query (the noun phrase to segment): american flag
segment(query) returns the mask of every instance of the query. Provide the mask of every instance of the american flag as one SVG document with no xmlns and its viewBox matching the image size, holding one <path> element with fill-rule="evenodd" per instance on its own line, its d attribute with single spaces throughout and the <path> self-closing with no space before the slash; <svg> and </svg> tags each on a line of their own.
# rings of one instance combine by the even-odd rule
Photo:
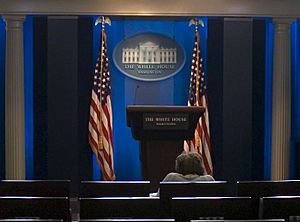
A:
<svg viewBox="0 0 300 222">
<path fill-rule="evenodd" d="M 205 112 L 199 120 L 196 127 L 193 140 L 188 141 L 184 141 L 184 150 L 198 152 L 202 157 L 206 173 L 212 175 L 213 171 L 212 163 L 211 158 L 211 147 L 210 138 L 209 123 L 208 100 L 206 92 L 206 89 L 204 73 L 203 58 L 201 57 L 200 46 L 200 42 L 198 28 L 196 23 L 195 34 L 195 39 L 193 53 L 192 58 L 191 71 L 189 91 L 188 106 L 201 106 L 205 108 Z"/>
<path fill-rule="evenodd" d="M 106 42 L 106 34 L 104 28 L 104 22 L 102 26 L 101 37 L 101 45 L 99 54 L 95 70 L 92 89 L 91 98 L 89 120 L 89 142 L 92 149 L 96 156 L 99 165 L 101 169 L 102 173 L 103 180 L 115 180 L 114 166 L 113 155 L 113 139 L 112 116 L 111 91 L 111 84 L 110 73 L 108 67 L 108 60 Z"/>
</svg>

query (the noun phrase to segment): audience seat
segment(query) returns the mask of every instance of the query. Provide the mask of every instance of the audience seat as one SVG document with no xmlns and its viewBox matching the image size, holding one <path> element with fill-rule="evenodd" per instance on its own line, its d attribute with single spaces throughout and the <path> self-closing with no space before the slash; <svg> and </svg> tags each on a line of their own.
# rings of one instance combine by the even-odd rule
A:
<svg viewBox="0 0 300 222">
<path fill-rule="evenodd" d="M 60 219 L 64 221 L 69 221 L 69 199 L 65 197 L 26 197 L 0 196 L 0 219 L 14 219 L 27 218 L 50 219 Z"/>
<path fill-rule="evenodd" d="M 20 218 L 16 219 L 0 219 L 0 222 L 63 222 L 63 220 L 57 219 L 35 219 L 23 218 Z"/>
<path fill-rule="evenodd" d="M 68 214 L 69 218 L 71 218 L 70 199 L 70 180 L 0 180 L 0 196 L 25 197 L 45 197 L 42 201 L 50 200 L 52 201 L 54 200 L 48 197 L 58 198 L 60 197 L 67 198 L 67 205 L 68 205 L 66 213 Z M 26 200 L 24 197 L 22 201 Z M 21 201 L 21 198 L 20 199 L 17 201 Z M 13 200 L 16 201 L 18 200 Z"/>
<path fill-rule="evenodd" d="M 171 199 L 172 211 L 172 215 L 176 220 L 181 221 L 188 221 L 198 219 L 238 219 L 242 220 L 247 219 L 251 219 L 251 197 L 176 197 Z"/>
<path fill-rule="evenodd" d="M 270 181 L 272 180 L 268 181 L 238 181 L 237 184 L 237 196 L 250 196 L 256 198 L 264 197 L 269 196 L 291 196 L 300 195 L 300 180 L 278 180 Z"/>
<path fill-rule="evenodd" d="M 258 219 L 248 220 L 242 219 L 244 220 L 191 220 L 191 222 L 283 222 L 286 220 L 282 219 Z"/>
<path fill-rule="evenodd" d="M 81 183 L 80 192 L 80 196 L 83 197 L 118 197 L 116 196 L 123 197 L 136 197 L 140 196 L 141 197 L 145 197 L 149 196 L 150 188 L 150 181 L 82 181 Z"/>
<path fill-rule="evenodd" d="M 82 222 L 175 222 L 175 219 L 150 219 L 152 218 L 144 219 L 135 219 L 122 218 L 118 219 L 83 219 L 79 221 Z"/>
<path fill-rule="evenodd" d="M 300 195 L 300 180 L 277 180 L 271 181 L 238 181 L 237 184 L 237 196 L 248 196 L 252 197 L 253 213 L 254 215 L 258 215 L 259 209 L 259 201 L 261 197 L 274 196 L 281 196 Z"/>
<path fill-rule="evenodd" d="M 0 183 L 0 196 L 24 196 L 45 197 L 70 197 L 70 180 L 1 180 Z"/>
<path fill-rule="evenodd" d="M 163 199 L 170 199 L 173 197 L 189 197 L 187 196 L 194 197 L 208 197 L 227 196 L 227 181 L 196 181 L 194 182 L 160 182 L 160 187 L 159 185 L 160 193 L 160 197 Z"/>
<path fill-rule="evenodd" d="M 160 182 L 159 193 L 162 209 L 166 216 L 171 215 L 171 201 L 172 197 L 210 197 L 227 196 L 227 181 L 192 181 L 190 182 Z"/>
<path fill-rule="evenodd" d="M 287 221 L 300 221 L 300 196 L 274 196 L 272 197 L 264 197 L 260 199 L 259 216 L 262 219 L 283 218 Z"/>
<path fill-rule="evenodd" d="M 138 219 L 145 218 L 154 218 L 159 219 L 161 218 L 160 205 L 159 198 L 149 197 L 102 197 L 98 198 L 80 198 L 80 219 L 101 219 L 110 218 L 110 219 L 114 218 L 118 219 L 123 218 L 134 218 Z"/>
</svg>

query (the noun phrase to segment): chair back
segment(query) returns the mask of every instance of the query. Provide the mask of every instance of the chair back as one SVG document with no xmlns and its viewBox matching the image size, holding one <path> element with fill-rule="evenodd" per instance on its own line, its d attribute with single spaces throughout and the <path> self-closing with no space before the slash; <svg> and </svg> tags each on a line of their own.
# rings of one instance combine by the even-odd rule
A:
<svg viewBox="0 0 300 222">
<path fill-rule="evenodd" d="M 181 221 L 193 220 L 198 219 L 241 219 L 247 219 L 251 218 L 251 197 L 176 197 L 171 199 L 172 209 L 172 214 L 175 219 Z"/>
<path fill-rule="evenodd" d="M 104 218 L 110 219 L 114 218 L 118 219 L 123 218 L 135 219 L 148 218 L 157 218 L 155 219 L 161 218 L 160 207 L 159 203 L 159 198 L 147 197 L 101 197 L 97 198 L 80 198 L 80 219 L 106 219 Z"/>
<path fill-rule="evenodd" d="M 0 196 L 0 219 L 12 219 L 29 218 L 52 219 L 59 219 L 65 221 L 69 221 L 69 199 L 66 197 L 26 197 Z"/>
<path fill-rule="evenodd" d="M 70 197 L 70 180 L 1 180 L 0 183 L 0 196 L 24 196 L 45 197 Z"/>
<path fill-rule="evenodd" d="M 80 192 L 80 196 L 83 197 L 118 197 L 116 196 L 123 197 L 139 197 L 137 196 L 144 197 L 148 197 L 150 192 L 150 181 L 82 181 L 81 183 Z"/>
</svg>

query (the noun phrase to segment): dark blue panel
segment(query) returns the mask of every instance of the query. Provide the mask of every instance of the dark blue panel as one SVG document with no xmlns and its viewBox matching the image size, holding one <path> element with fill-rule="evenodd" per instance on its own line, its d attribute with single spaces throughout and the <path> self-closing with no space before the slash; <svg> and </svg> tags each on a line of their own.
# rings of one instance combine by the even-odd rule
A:
<svg viewBox="0 0 300 222">
<path fill-rule="evenodd" d="M 47 111 L 48 117 L 48 132 L 47 136 L 48 148 L 48 179 L 71 179 L 71 193 L 78 192 L 80 182 L 79 173 L 79 168 L 83 166 L 79 162 L 80 150 L 79 146 L 81 145 L 79 134 L 87 134 L 86 125 L 84 130 L 80 129 L 85 126 L 79 126 L 78 115 L 84 115 L 86 107 L 79 109 L 78 105 L 78 83 L 86 84 L 83 81 L 89 79 L 79 79 L 78 72 L 78 18 L 68 17 L 62 19 L 55 17 L 48 17 L 48 51 L 47 56 L 48 74 L 47 85 L 48 89 L 47 96 L 48 107 Z"/>
<path fill-rule="evenodd" d="M 34 179 L 33 170 L 33 113 L 33 16 L 27 16 L 24 25 L 24 77 L 25 99 L 25 145 L 26 167 L 26 179 Z"/>
<path fill-rule="evenodd" d="M 252 73 L 253 77 L 252 112 L 252 176 L 251 180 L 263 180 L 264 178 L 264 140 L 264 129 L 265 97 L 263 96 L 265 92 L 265 29 L 265 19 L 255 19 L 253 22 L 253 53 L 252 57 L 253 63 L 253 71 Z"/>
<path fill-rule="evenodd" d="M 210 127 L 211 131 L 212 155 L 212 159 L 214 170 L 214 177 L 220 180 L 224 179 L 223 170 L 223 153 L 222 149 L 223 145 L 222 137 L 223 123 L 223 53 L 224 43 L 223 39 L 224 31 L 224 22 L 223 18 L 215 18 L 209 19 L 208 26 L 208 38 L 207 45 L 208 43 L 207 60 L 207 72 L 208 74 L 207 79 L 208 93 L 210 112 Z"/>
<path fill-rule="evenodd" d="M 4 106 L 5 100 L 5 24 L 1 16 L 0 19 L 0 179 L 4 179 L 5 177 L 5 152 L 4 154 L 5 149 L 4 145 L 5 135 L 4 131 L 5 129 L 5 115 L 4 117 L 5 109 L 5 104 Z"/>
<path fill-rule="evenodd" d="M 88 127 L 87 122 L 88 118 L 90 93 L 90 82 L 93 76 L 92 59 L 92 22 L 90 17 L 80 17 L 76 20 L 73 16 L 65 19 L 41 17 L 34 17 L 33 21 L 34 31 L 34 116 L 34 175 L 35 179 L 72 179 L 71 185 L 72 193 L 78 192 L 79 180 L 90 180 L 92 177 L 91 150 L 88 145 L 87 134 Z"/>
<path fill-rule="evenodd" d="M 92 164 L 92 152 L 88 142 L 87 131 L 88 133 L 87 122 L 89 115 L 90 93 L 90 88 L 92 80 L 93 74 L 92 56 L 93 38 L 92 31 L 93 27 L 93 22 L 91 17 L 79 17 L 78 22 L 78 78 L 78 104 L 79 110 L 78 121 L 78 125 L 80 128 L 80 132 L 78 140 L 78 146 L 80 154 L 79 160 L 81 167 L 79 168 L 80 180 L 91 180 L 93 171 Z"/>
<path fill-rule="evenodd" d="M 47 139 L 48 124 L 47 105 L 47 17 L 35 17 L 33 21 L 34 31 L 34 47 L 34 84 L 33 88 L 34 92 L 34 137 L 34 178 L 37 179 L 47 179 L 48 174 L 47 165 L 48 146 Z"/>
<path fill-rule="evenodd" d="M 234 183 L 238 180 L 251 180 L 252 143 L 252 88 L 253 84 L 252 71 L 252 38 L 253 28 L 251 19 L 246 19 L 248 20 L 236 18 L 230 19 L 225 18 L 224 21 L 224 49 L 223 90 L 223 171 L 226 180 Z"/>
</svg>

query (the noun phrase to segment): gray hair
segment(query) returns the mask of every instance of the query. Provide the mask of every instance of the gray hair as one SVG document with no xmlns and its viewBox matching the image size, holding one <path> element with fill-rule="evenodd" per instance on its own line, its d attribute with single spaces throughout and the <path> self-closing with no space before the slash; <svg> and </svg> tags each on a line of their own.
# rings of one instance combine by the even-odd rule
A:
<svg viewBox="0 0 300 222">
<path fill-rule="evenodd" d="M 179 155 L 176 159 L 175 164 L 175 171 L 183 175 L 191 174 L 204 175 L 203 161 L 199 153 L 193 152 L 183 152 L 183 153 Z"/>
</svg>

